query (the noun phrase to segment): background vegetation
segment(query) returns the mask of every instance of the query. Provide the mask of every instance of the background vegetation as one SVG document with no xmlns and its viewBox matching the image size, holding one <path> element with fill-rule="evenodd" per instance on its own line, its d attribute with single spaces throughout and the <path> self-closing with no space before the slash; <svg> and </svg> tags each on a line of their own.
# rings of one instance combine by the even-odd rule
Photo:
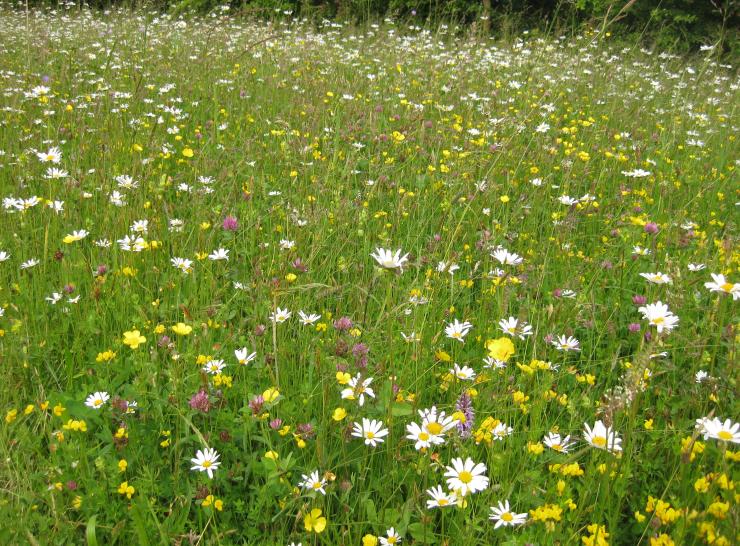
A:
<svg viewBox="0 0 740 546">
<path fill-rule="evenodd" d="M 231 10 L 266 17 L 287 14 L 315 19 L 329 18 L 357 22 L 380 19 L 388 16 L 405 19 L 420 25 L 447 23 L 458 23 L 464 28 L 471 27 L 485 33 L 508 33 L 529 29 L 533 31 L 577 31 L 585 26 L 606 29 L 633 37 L 662 49 L 675 49 L 681 51 L 697 50 L 701 45 L 720 42 L 724 51 L 732 51 L 737 45 L 738 12 L 735 0 L 432 0 L 230 0 L 156 0 L 143 2 L 135 0 L 90 0 L 87 5 L 104 8 L 116 5 L 146 6 L 181 13 L 190 11 L 207 12 L 228 4 Z M 55 4 L 64 2 L 34 1 L 29 4 Z"/>
</svg>

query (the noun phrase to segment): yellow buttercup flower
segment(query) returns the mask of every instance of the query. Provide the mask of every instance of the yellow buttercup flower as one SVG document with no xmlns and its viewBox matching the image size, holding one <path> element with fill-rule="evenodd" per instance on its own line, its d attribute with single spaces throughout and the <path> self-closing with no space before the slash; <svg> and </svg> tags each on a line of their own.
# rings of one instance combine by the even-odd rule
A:
<svg viewBox="0 0 740 546">
<path fill-rule="evenodd" d="M 501 337 L 494 340 L 490 340 L 486 341 L 486 348 L 489 352 L 489 356 L 499 361 L 506 362 L 515 352 L 515 347 L 512 341 L 507 337 Z"/>
<path fill-rule="evenodd" d="M 128 346 L 133 350 L 137 349 L 140 345 L 146 342 L 146 337 L 142 336 L 139 330 L 133 330 L 131 331 L 124 332 L 123 337 L 124 335 L 123 343 Z"/>
<path fill-rule="evenodd" d="M 314 509 L 304 517 L 304 526 L 307 532 L 312 532 L 319 533 L 323 532 L 326 527 L 327 522 L 326 518 L 321 516 L 322 512 L 321 509 Z"/>
<path fill-rule="evenodd" d="M 170 329 L 176 334 L 182 336 L 187 336 L 193 331 L 193 327 L 181 322 L 179 322 Z"/>
</svg>

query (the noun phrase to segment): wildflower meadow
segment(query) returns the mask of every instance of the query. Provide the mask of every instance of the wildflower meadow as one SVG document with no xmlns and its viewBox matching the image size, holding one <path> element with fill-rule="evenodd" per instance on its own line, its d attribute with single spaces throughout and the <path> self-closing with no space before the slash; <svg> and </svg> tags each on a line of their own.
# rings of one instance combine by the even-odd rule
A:
<svg viewBox="0 0 740 546">
<path fill-rule="evenodd" d="M 149 10 L 54 8 L 19 10 L 0 6 L 0 235 L 0 544 L 482 545 L 730 545 L 739 543 L 740 408 L 737 401 L 738 302 L 740 294 L 737 65 L 709 45 L 683 57 L 593 30 L 566 34 L 525 32 L 503 40 L 445 25 L 421 25 L 391 18 L 361 25 L 277 16 L 267 22 L 231 16 L 226 9 L 199 16 L 174 16 Z"/>
</svg>

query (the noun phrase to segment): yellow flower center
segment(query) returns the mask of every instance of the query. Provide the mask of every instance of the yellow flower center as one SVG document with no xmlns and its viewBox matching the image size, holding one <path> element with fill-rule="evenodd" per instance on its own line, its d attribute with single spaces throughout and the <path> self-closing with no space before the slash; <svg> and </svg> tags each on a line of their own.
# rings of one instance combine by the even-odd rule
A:
<svg viewBox="0 0 740 546">
<path fill-rule="evenodd" d="M 733 436 L 731 432 L 724 430 L 723 430 L 718 433 L 718 438 L 724 441 L 727 441 L 733 438 Z"/>
<path fill-rule="evenodd" d="M 601 436 L 595 436 L 593 437 L 592 438 L 592 444 L 596 446 L 597 447 L 601 448 L 605 447 L 607 443 L 607 439 L 605 437 Z"/>
<path fill-rule="evenodd" d="M 428 423 L 426 427 L 428 432 L 433 435 L 437 435 L 441 433 L 442 429 L 442 425 L 440 423 L 436 422 L 430 422 L 432 423 Z"/>
<path fill-rule="evenodd" d="M 97 399 L 93 402 L 95 406 L 99 406 L 99 405 L 103 404 L 103 403 L 102 399 Z"/>
<path fill-rule="evenodd" d="M 501 515 L 500 519 L 506 522 L 511 522 L 513 519 L 512 513 L 506 512 Z"/>
<path fill-rule="evenodd" d="M 442 498 L 438 500 L 438 505 L 440 506 L 444 506 L 448 505 L 448 501 L 446 498 Z"/>
<path fill-rule="evenodd" d="M 560 444 L 553 444 L 552 447 L 553 450 L 560 452 L 564 449 L 563 448 Z"/>
<path fill-rule="evenodd" d="M 462 483 L 467 484 L 471 482 L 473 478 L 473 476 L 470 472 L 466 471 L 463 471 L 459 473 L 459 478 Z"/>
<path fill-rule="evenodd" d="M 317 490 L 320 489 L 321 489 L 322 485 L 320 482 L 314 482 L 313 485 L 313 489 Z"/>
<path fill-rule="evenodd" d="M 733 285 L 733 284 L 728 282 L 723 284 L 720 287 L 721 290 L 727 292 L 731 292 Z"/>
<path fill-rule="evenodd" d="M 375 437 L 375 433 L 371 431 L 367 431 L 366 434 L 366 438 L 368 439 L 372 439 Z"/>
<path fill-rule="evenodd" d="M 203 468 L 208 468 L 212 465 L 211 461 L 206 460 L 206 461 L 203 462 L 202 465 Z"/>
<path fill-rule="evenodd" d="M 657 317 L 653 319 L 653 324 L 657 325 L 662 324 L 665 322 L 665 318 L 663 317 Z"/>
<path fill-rule="evenodd" d="M 423 441 L 427 441 L 429 438 L 430 437 L 428 433 L 424 432 L 420 432 L 418 436 L 419 440 Z"/>
</svg>

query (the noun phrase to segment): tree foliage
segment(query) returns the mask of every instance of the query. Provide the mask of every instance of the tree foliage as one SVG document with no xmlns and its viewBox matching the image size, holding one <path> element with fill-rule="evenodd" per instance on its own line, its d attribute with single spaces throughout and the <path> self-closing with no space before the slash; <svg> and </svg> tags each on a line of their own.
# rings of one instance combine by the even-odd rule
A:
<svg viewBox="0 0 740 546">
<path fill-rule="evenodd" d="M 458 24 L 463 28 L 473 27 L 485 32 L 502 33 L 527 29 L 563 32 L 576 31 L 586 26 L 620 35 L 633 35 L 646 45 L 682 51 L 696 50 L 703 45 L 720 44 L 725 53 L 737 49 L 737 29 L 740 25 L 736 0 L 437 0 L 87 0 L 89 6 L 103 8 L 124 4 L 143 4 L 180 14 L 218 10 L 227 5 L 232 12 L 261 17 L 297 16 L 318 19 L 335 19 L 360 23 L 390 17 L 404 19 L 415 25 Z M 62 3 L 55 0 L 41 0 L 33 3 Z"/>
</svg>

